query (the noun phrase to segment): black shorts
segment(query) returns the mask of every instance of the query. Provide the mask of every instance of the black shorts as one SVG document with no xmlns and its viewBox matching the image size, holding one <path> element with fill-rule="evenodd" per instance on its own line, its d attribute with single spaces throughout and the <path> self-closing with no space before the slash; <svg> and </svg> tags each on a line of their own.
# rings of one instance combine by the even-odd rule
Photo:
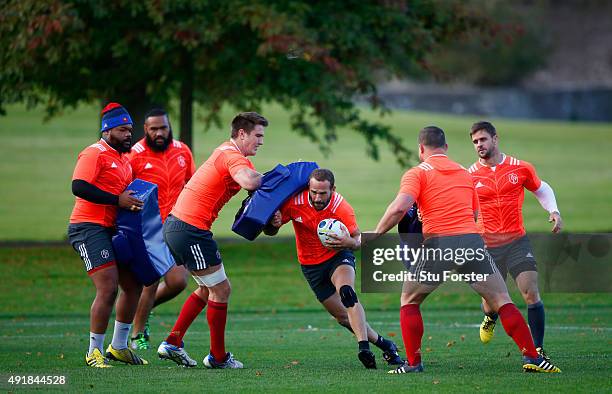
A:
<svg viewBox="0 0 612 394">
<path fill-rule="evenodd" d="M 188 270 L 193 271 L 202 270 L 222 263 L 221 256 L 213 236 L 212 232 L 200 229 L 176 218 L 170 214 L 164 223 L 163 228 L 164 239 L 170 250 L 176 262 L 177 266 L 184 265 Z"/>
<path fill-rule="evenodd" d="M 487 248 L 493 258 L 502 276 L 505 280 L 509 271 L 514 279 L 521 273 L 527 271 L 537 271 L 536 260 L 528 237 L 525 234 L 524 236 L 511 242 L 503 246 Z"/>
<path fill-rule="evenodd" d="M 336 290 L 331 280 L 332 275 L 339 266 L 344 265 L 348 265 L 355 269 L 355 255 L 350 251 L 346 250 L 342 250 L 332 257 L 322 263 L 313 265 L 301 265 L 302 272 L 308 283 L 319 301 L 322 302 L 334 294 Z"/>
<path fill-rule="evenodd" d="M 420 284 L 438 285 L 448 279 L 451 272 L 461 274 L 467 283 L 473 283 L 480 280 L 475 279 L 477 274 L 484 279 L 486 275 L 490 275 L 497 271 L 492 259 L 485 247 L 482 237 L 478 234 L 465 234 L 461 235 L 436 237 L 427 239 L 423 242 L 422 255 L 416 263 L 410 266 L 409 270 Z"/>
<path fill-rule="evenodd" d="M 115 233 L 115 229 L 111 227 L 107 227 L 94 223 L 77 223 L 68 225 L 68 237 L 72 246 L 80 256 L 85 266 L 86 271 L 90 274 L 103 267 L 115 263 L 115 256 L 112 244 L 112 237 Z"/>
</svg>

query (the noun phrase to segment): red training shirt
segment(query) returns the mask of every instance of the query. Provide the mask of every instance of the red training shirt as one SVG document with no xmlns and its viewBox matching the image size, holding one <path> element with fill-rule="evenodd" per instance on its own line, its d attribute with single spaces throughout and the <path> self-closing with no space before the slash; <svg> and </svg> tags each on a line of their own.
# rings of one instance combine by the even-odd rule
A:
<svg viewBox="0 0 612 394">
<path fill-rule="evenodd" d="M 158 185 L 158 202 L 162 221 L 164 221 L 170 212 L 183 188 L 195 171 L 195 166 L 191 152 L 188 146 L 174 139 L 164 151 L 155 151 L 147 144 L 144 137 L 132 147 L 132 152 L 128 154 L 134 178 L 138 178 Z"/>
</svg>

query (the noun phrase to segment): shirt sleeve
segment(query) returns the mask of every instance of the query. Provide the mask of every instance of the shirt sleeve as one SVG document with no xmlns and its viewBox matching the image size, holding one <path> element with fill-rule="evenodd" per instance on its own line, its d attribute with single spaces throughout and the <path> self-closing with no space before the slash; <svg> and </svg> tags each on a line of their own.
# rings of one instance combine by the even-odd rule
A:
<svg viewBox="0 0 612 394">
<path fill-rule="evenodd" d="M 80 179 L 85 181 L 92 184 L 97 177 L 99 173 L 100 169 L 98 164 L 98 160 L 100 156 L 98 149 L 86 149 L 80 153 L 78 157 L 76 166 L 74 170 L 72 180 Z"/>
<path fill-rule="evenodd" d="M 422 171 L 419 171 L 416 167 L 407 171 L 403 176 L 401 180 L 399 193 L 403 193 L 411 195 L 416 202 L 420 194 L 421 188 L 421 177 Z"/>
<path fill-rule="evenodd" d="M 337 211 L 338 217 L 339 215 L 341 221 L 345 224 L 351 235 L 355 234 L 358 230 L 358 226 L 356 220 L 356 216 L 352 207 L 349 203 L 345 200 L 341 202 L 341 203 Z"/>
<path fill-rule="evenodd" d="M 253 166 L 249 160 L 244 156 L 237 152 L 226 152 L 224 156 L 225 156 L 225 163 L 232 178 L 237 172 L 244 168 L 253 168 Z"/>
<path fill-rule="evenodd" d="M 281 218 L 282 224 L 285 224 L 291 220 L 291 211 L 292 201 L 294 197 L 292 197 L 286 201 L 281 207 L 279 210 L 281 214 Z"/>
<path fill-rule="evenodd" d="M 541 185 L 541 181 L 536 172 L 534 166 L 530 163 L 522 161 L 523 166 L 526 170 L 526 178 L 524 183 L 524 187 L 528 189 L 529 191 L 534 192 L 539 189 Z"/>
</svg>

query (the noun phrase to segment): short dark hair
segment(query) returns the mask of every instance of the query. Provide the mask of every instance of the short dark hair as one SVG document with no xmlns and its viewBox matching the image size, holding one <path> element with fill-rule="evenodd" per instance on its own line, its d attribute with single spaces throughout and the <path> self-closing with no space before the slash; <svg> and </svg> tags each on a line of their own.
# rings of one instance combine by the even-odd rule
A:
<svg viewBox="0 0 612 394">
<path fill-rule="evenodd" d="M 145 121 L 150 117 L 164 116 L 168 116 L 168 113 L 162 108 L 153 108 L 147 112 L 144 117 Z"/>
<path fill-rule="evenodd" d="M 235 116 L 231 123 L 232 130 L 231 131 L 231 137 L 234 138 L 238 136 L 238 131 L 241 129 L 245 130 L 248 134 L 254 129 L 256 125 L 260 125 L 264 127 L 268 127 L 268 120 L 261 115 L 255 112 L 242 112 Z"/>
<path fill-rule="evenodd" d="M 432 148 L 436 148 L 445 147 L 446 143 L 444 131 L 440 128 L 436 126 L 427 126 L 419 132 L 418 140 L 419 144 Z"/>
<path fill-rule="evenodd" d="M 329 181 L 330 185 L 330 188 L 333 188 L 335 183 L 335 179 L 333 174 L 331 170 L 319 168 L 314 170 L 313 170 L 310 175 L 308 180 L 310 183 L 310 179 L 314 178 L 316 180 L 321 182 L 325 181 Z"/>
<path fill-rule="evenodd" d="M 482 130 L 486 131 L 491 137 L 496 136 L 497 134 L 495 127 L 489 122 L 485 121 L 480 121 L 473 124 L 470 130 L 470 136 L 479 131 Z"/>
</svg>

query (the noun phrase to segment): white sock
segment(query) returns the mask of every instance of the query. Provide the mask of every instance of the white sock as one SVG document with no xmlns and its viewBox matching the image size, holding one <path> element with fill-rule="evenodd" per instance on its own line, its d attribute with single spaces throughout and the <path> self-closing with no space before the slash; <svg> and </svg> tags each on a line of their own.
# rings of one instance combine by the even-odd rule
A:
<svg viewBox="0 0 612 394">
<path fill-rule="evenodd" d="M 128 323 L 123 323 L 115 320 L 114 332 L 113 333 L 112 343 L 111 344 L 113 348 L 118 350 L 127 348 L 128 338 L 131 327 L 132 324 Z"/>
<path fill-rule="evenodd" d="M 103 346 L 104 342 L 105 334 L 99 334 L 91 332 L 90 333 L 90 338 L 88 354 L 90 356 L 94 349 L 98 348 L 103 355 L 104 355 Z"/>
</svg>

